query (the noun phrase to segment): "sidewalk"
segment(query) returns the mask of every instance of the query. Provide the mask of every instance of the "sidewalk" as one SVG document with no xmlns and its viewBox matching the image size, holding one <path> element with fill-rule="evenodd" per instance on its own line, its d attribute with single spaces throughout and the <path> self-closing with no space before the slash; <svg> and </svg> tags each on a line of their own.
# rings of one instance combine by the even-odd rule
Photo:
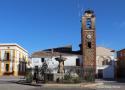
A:
<svg viewBox="0 0 125 90">
<path fill-rule="evenodd" d="M 76 87 L 81 88 L 79 87 L 84 88 L 84 87 L 87 88 L 96 88 L 96 86 L 102 85 L 105 83 L 103 82 L 99 80 L 98 80 L 94 83 L 88 83 L 84 82 L 86 83 L 71 84 L 62 84 L 54 83 L 48 84 L 38 83 L 38 84 L 34 82 L 32 83 L 27 83 L 24 77 L 22 76 L 17 77 L 9 76 L 10 77 L 6 76 L 2 76 L 4 77 L 0 77 L 0 81 L 3 82 L 9 83 L 7 82 L 12 83 L 14 83 L 24 85 L 34 86 L 47 87 L 58 87 L 56 88 L 63 87 L 63 88 L 67 87 L 65 88 L 69 87 L 70 88 L 71 87 L 78 88 Z"/>
<path fill-rule="evenodd" d="M 84 88 L 82 87 L 87 88 L 96 88 L 96 86 L 101 85 L 103 85 L 103 83 L 82 83 L 78 84 L 45 84 L 44 87 L 76 87 L 81 88 L 79 87 Z"/>
<path fill-rule="evenodd" d="M 24 76 L 20 76 L 16 77 L 12 76 L 0 76 L 0 81 L 14 81 L 25 80 Z"/>
</svg>

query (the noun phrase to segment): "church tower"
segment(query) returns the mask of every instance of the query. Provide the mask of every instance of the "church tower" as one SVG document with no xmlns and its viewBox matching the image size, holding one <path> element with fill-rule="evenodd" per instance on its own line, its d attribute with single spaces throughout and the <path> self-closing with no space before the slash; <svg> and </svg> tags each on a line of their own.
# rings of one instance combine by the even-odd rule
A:
<svg viewBox="0 0 125 90">
<path fill-rule="evenodd" d="M 93 11 L 91 10 L 86 10 L 84 13 L 83 17 L 82 15 L 82 27 L 81 34 L 82 40 L 81 38 L 82 42 L 81 40 L 82 45 L 81 47 L 82 51 L 83 63 L 83 75 L 86 80 L 88 76 L 89 77 L 93 77 L 93 78 L 95 77 L 96 65 L 96 35 L 95 31 L 96 33 L 95 26 L 95 16 Z"/>
</svg>

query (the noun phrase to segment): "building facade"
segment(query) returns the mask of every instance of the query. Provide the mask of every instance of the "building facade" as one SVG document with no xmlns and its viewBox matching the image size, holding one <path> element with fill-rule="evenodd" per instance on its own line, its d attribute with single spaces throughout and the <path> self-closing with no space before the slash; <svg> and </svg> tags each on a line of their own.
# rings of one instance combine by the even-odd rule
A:
<svg viewBox="0 0 125 90">
<path fill-rule="evenodd" d="M 118 51 L 117 52 L 117 78 L 125 78 L 125 49 L 123 49 Z"/>
<path fill-rule="evenodd" d="M 23 48 L 17 44 L 0 44 L 0 76 L 7 75 L 17 76 L 20 75 L 24 75 L 26 70 L 26 64 L 28 61 L 28 52 Z"/>
<path fill-rule="evenodd" d="M 115 71 L 116 73 L 115 67 L 116 69 L 115 62 L 115 53 L 113 49 L 106 48 L 104 47 L 96 47 L 96 53 L 97 51 L 96 56 L 96 70 L 97 78 L 102 78 L 109 79 L 107 78 L 114 79 L 115 77 Z"/>
<path fill-rule="evenodd" d="M 78 67 L 82 68 L 83 66 L 83 61 L 82 54 L 78 51 L 75 52 L 70 48 L 71 49 L 67 48 L 69 49 L 64 48 L 61 48 L 61 51 L 60 48 L 56 48 L 55 51 L 53 49 L 49 49 L 49 51 L 44 50 L 42 51 L 34 52 L 31 56 L 32 68 L 39 67 L 39 68 L 42 67 L 43 63 L 46 62 L 47 62 L 47 64 L 49 68 L 54 74 L 58 72 L 58 67 L 59 63 L 55 58 L 59 57 L 61 55 L 65 58 L 67 59 L 64 62 L 64 68 L 65 73 L 74 68 L 74 69 Z M 114 52 L 115 53 L 113 49 L 111 49 L 103 47 L 96 47 L 96 53 L 97 51 L 96 58 L 96 72 L 97 78 L 105 78 L 114 79 L 115 75 L 115 56 Z M 66 51 L 65 53 L 65 49 L 66 49 Z M 58 49 L 58 53 L 57 51 Z"/>
<path fill-rule="evenodd" d="M 82 64 L 82 57 L 79 53 L 75 52 L 73 52 L 71 47 L 63 47 L 61 48 L 57 48 L 44 50 L 42 51 L 34 52 L 31 56 L 32 68 L 38 67 L 38 68 L 42 67 L 43 63 L 46 62 L 48 66 L 48 68 L 53 72 L 51 73 L 56 73 L 58 72 L 58 68 L 59 62 L 55 59 L 58 57 L 60 57 L 60 55 L 65 58 L 66 58 L 66 59 L 63 64 L 64 64 L 65 73 L 70 69 L 77 66 L 81 66 Z"/>
</svg>

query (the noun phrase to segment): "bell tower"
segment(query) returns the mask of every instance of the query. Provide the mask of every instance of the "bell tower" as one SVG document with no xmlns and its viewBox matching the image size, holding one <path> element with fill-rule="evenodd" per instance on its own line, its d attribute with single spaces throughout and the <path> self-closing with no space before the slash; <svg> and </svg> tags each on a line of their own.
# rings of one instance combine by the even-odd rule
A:
<svg viewBox="0 0 125 90">
<path fill-rule="evenodd" d="M 84 79 L 86 79 L 90 77 L 93 77 L 93 79 L 95 78 L 96 64 L 96 36 L 95 31 L 96 33 L 95 26 L 95 16 L 93 11 L 91 10 L 86 10 L 84 13 L 83 17 L 82 15 L 82 23 L 81 34 L 82 40 L 81 38 L 82 42 L 81 40 L 82 45 L 81 47 L 82 51 L 83 63 L 83 75 Z"/>
</svg>

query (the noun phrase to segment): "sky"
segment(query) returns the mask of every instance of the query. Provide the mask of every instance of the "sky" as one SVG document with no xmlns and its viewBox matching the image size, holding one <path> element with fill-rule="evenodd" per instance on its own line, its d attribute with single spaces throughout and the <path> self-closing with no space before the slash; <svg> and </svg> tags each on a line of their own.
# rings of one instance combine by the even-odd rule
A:
<svg viewBox="0 0 125 90">
<path fill-rule="evenodd" d="M 26 49 L 30 54 L 34 52 L 34 51 L 63 46 L 67 45 L 71 45 L 73 46 L 73 50 L 77 50 L 79 49 L 79 45 L 81 42 L 81 21 L 80 23 L 81 17 L 86 9 L 92 9 L 94 12 L 96 16 L 96 40 L 97 46 L 102 46 L 113 49 L 118 50 L 125 48 L 125 42 L 124 38 L 125 32 L 125 9 L 124 11 L 125 5 L 124 6 L 125 0 L 0 0 L 0 43 L 16 43 L 20 45 Z"/>
</svg>

